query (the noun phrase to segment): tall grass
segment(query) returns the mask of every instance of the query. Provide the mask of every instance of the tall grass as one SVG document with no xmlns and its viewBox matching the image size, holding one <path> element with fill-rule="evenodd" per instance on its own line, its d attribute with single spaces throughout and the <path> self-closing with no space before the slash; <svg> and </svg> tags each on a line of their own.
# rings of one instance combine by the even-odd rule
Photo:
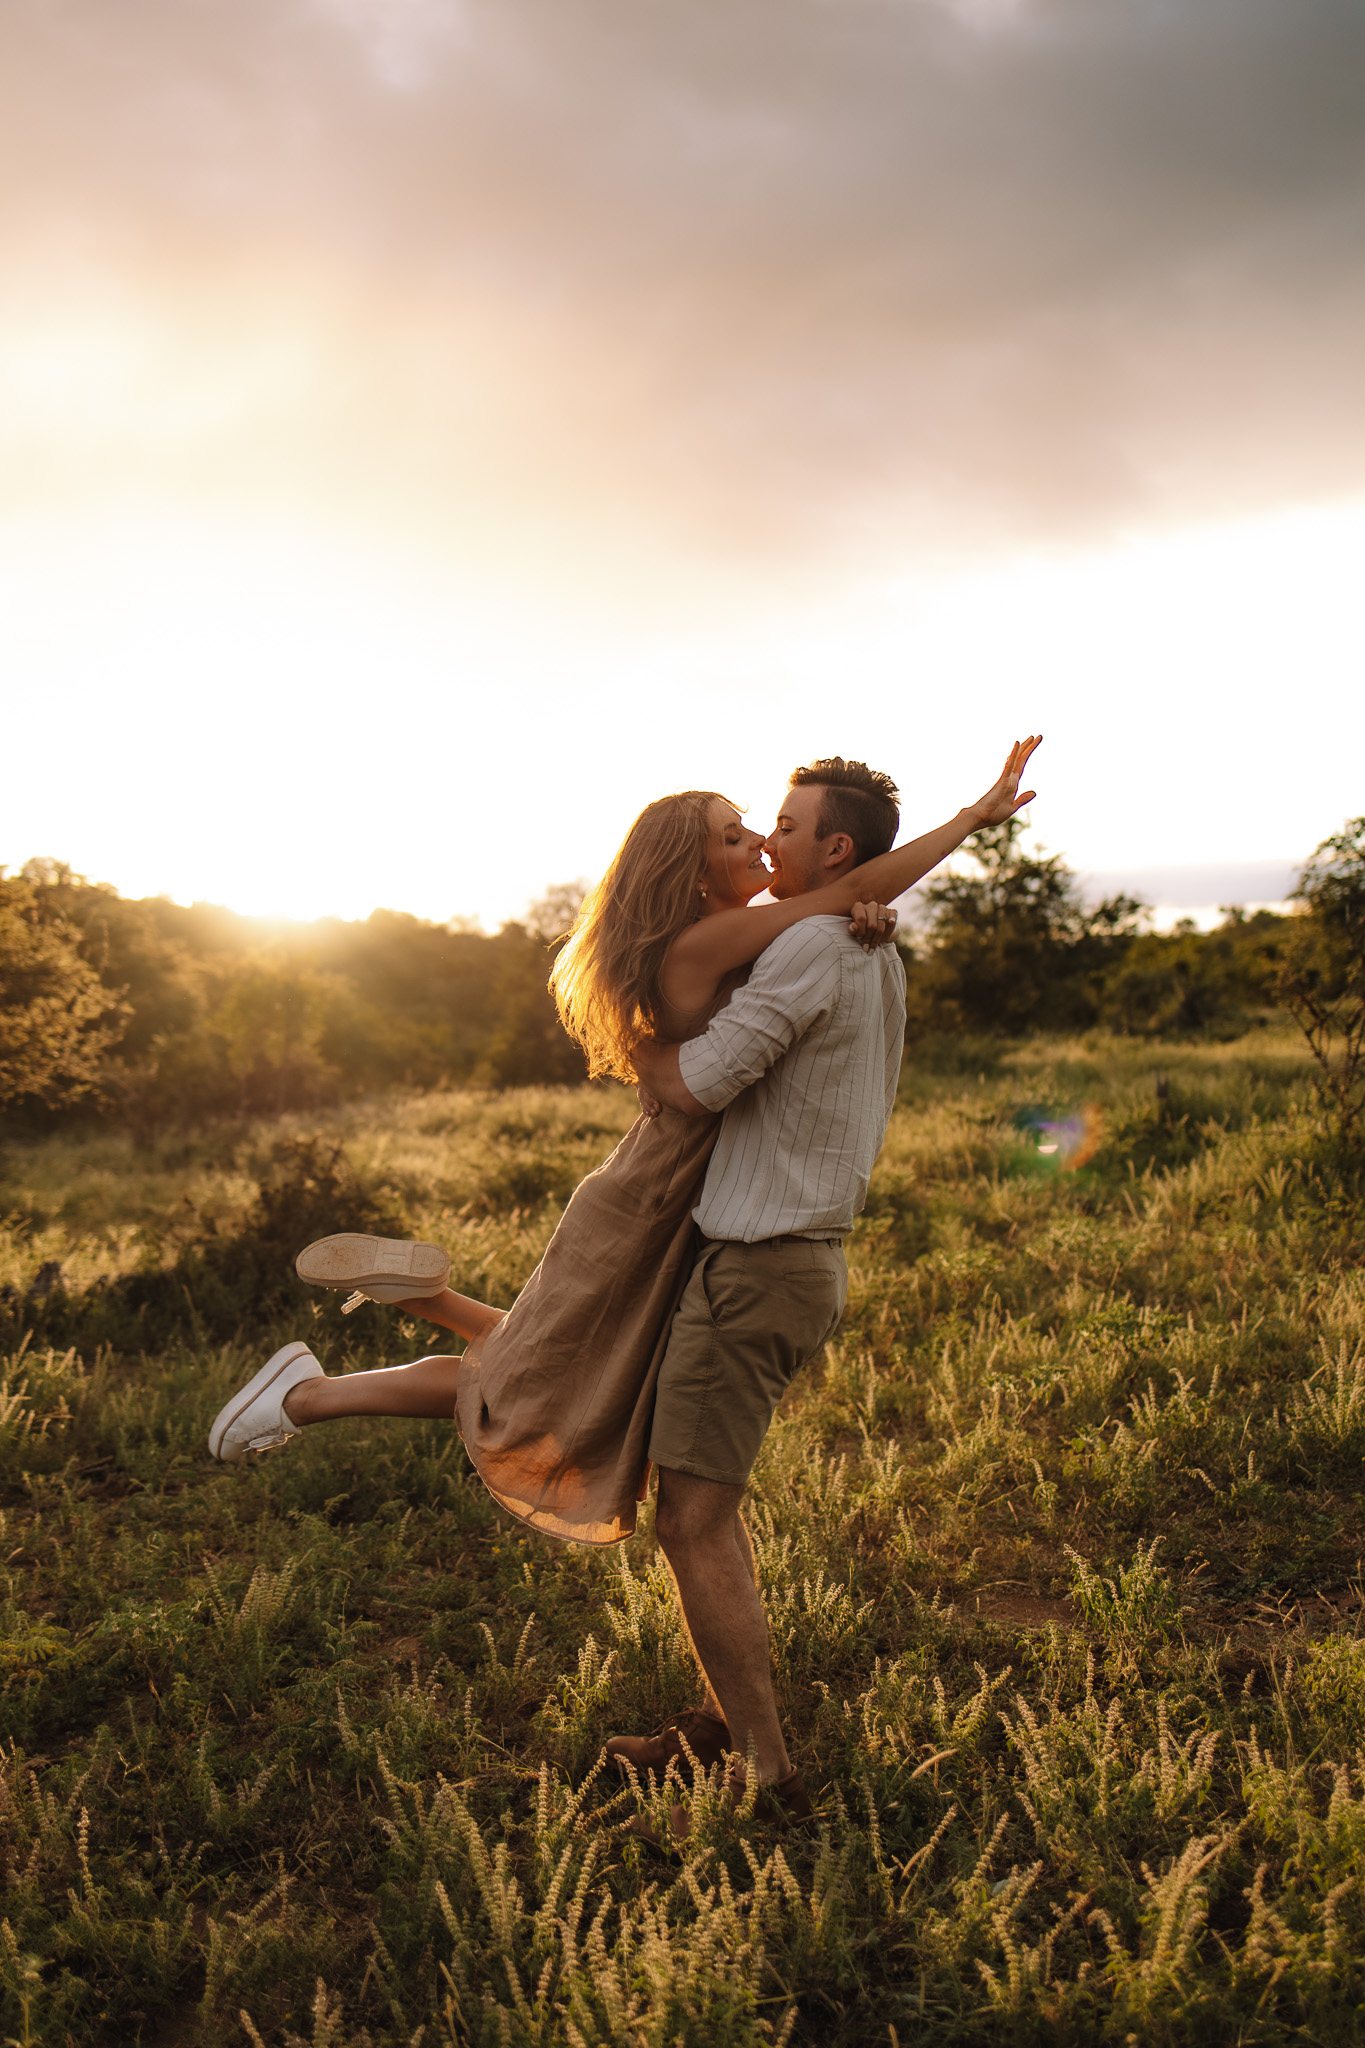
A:
<svg viewBox="0 0 1365 2048">
<path fill-rule="evenodd" d="M 1148 1051 L 1077 1041 L 978 1055 L 941 1074 L 913 1065 L 851 1257 L 850 1309 L 840 1339 L 786 1401 L 757 1470 L 751 1516 L 794 1751 L 820 1806 L 816 1830 L 782 1837 L 686 1772 L 662 1790 L 620 1785 L 597 1766 L 606 1733 L 651 1725 L 693 1697 L 688 1655 L 649 1526 L 622 1552 L 556 1551 L 498 1519 L 446 1425 L 376 1422 L 312 1431 L 255 1470 L 214 1468 L 203 1449 L 207 1420 L 266 1343 L 308 1333 L 332 1364 L 411 1354 L 430 1338 L 371 1308 L 343 1323 L 284 1291 L 264 1308 L 231 1292 L 241 1246 L 269 1247 L 259 1186 L 279 1177 L 280 1142 L 337 1148 L 360 1197 L 452 1247 L 458 1285 L 510 1301 L 572 1187 L 631 1117 L 615 1091 L 411 1097 L 137 1153 L 106 1137 L 8 1151 L 0 1259 L 16 1339 L 0 1368 L 0 1704 L 6 1748 L 0 1778 L 0 2037 L 27 2044 L 632 2044 L 1358 2041 L 1365 1986 L 1365 1643 L 1358 1634 L 1365 1431 L 1365 1285 L 1358 1266 L 1359 1197 L 1314 1132 L 1301 1058 L 1265 1036 L 1229 1048 L 1162 1049 L 1159 1097 Z M 1106 1135 L 1090 1165 L 1062 1174 L 1030 1142 L 1017 1110 L 1092 1103 Z M 155 1275 L 159 1337 L 144 1350 L 80 1338 L 97 1303 Z M 670 1862 L 628 1829 L 683 1796 L 695 1807 L 688 1857 Z M 173 1308 L 216 1239 L 218 1322 Z"/>
</svg>

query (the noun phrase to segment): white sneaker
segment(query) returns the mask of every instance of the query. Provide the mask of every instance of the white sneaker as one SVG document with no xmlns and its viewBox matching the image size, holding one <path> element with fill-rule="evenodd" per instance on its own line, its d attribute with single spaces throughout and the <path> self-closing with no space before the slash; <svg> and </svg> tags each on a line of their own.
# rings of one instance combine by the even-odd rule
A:
<svg viewBox="0 0 1365 2048">
<path fill-rule="evenodd" d="M 388 1304 L 412 1298 L 425 1298 L 442 1292 L 449 1282 L 450 1257 L 436 1245 L 357 1234 L 337 1234 L 312 1243 L 295 1259 L 298 1276 L 310 1284 L 354 1290 L 341 1308 L 347 1314 L 367 1300 Z"/>
<path fill-rule="evenodd" d="M 277 1351 L 257 1373 L 222 1409 L 210 1429 L 208 1442 L 211 1455 L 224 1462 L 240 1462 L 251 1451 L 265 1451 L 282 1446 L 299 1431 L 283 1412 L 283 1400 L 301 1382 L 323 1376 L 322 1368 L 306 1344 L 294 1342 Z"/>
</svg>

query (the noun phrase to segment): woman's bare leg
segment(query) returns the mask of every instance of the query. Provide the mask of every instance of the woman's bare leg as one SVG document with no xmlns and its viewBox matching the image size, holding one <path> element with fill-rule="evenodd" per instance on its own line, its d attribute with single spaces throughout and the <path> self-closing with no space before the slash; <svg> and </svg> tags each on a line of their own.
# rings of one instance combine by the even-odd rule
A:
<svg viewBox="0 0 1365 2048">
<path fill-rule="evenodd" d="M 484 1334 L 502 1319 L 504 1312 L 446 1288 L 440 1294 L 403 1300 L 391 1305 L 399 1311 L 451 1330 L 470 1341 Z"/>
<path fill-rule="evenodd" d="M 406 1365 L 302 1381 L 284 1397 L 283 1412 L 298 1428 L 332 1419 L 362 1415 L 453 1419 L 460 1359 L 450 1355 L 432 1355 Z"/>
<path fill-rule="evenodd" d="M 461 1359 L 438 1353 L 406 1365 L 314 1379 L 300 1383 L 285 1398 L 283 1406 L 286 1417 L 299 1427 L 348 1416 L 381 1415 L 451 1419 L 454 1413 L 456 1385 Z M 393 1303 L 397 1309 L 449 1329 L 472 1342 L 502 1320 L 503 1312 L 447 1289 L 440 1294 Z"/>
</svg>

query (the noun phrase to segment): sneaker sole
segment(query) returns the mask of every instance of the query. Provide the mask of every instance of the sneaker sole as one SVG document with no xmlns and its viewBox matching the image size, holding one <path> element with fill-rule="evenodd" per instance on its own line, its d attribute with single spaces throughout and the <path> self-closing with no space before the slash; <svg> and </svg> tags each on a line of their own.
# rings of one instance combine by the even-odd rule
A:
<svg viewBox="0 0 1365 2048">
<path fill-rule="evenodd" d="M 408 1295 L 416 1299 L 441 1292 L 448 1283 L 450 1263 L 447 1253 L 434 1244 L 381 1238 L 362 1234 L 338 1234 L 319 1240 L 305 1248 L 296 1258 L 296 1273 L 308 1284 L 365 1291 L 372 1287 L 406 1283 Z"/>
<path fill-rule="evenodd" d="M 211 1455 L 221 1461 L 221 1445 L 228 1430 L 249 1405 L 278 1378 L 287 1367 L 301 1356 L 310 1355 L 310 1346 L 297 1340 L 275 1353 L 257 1373 L 220 1412 L 210 1430 L 208 1442 Z"/>
</svg>

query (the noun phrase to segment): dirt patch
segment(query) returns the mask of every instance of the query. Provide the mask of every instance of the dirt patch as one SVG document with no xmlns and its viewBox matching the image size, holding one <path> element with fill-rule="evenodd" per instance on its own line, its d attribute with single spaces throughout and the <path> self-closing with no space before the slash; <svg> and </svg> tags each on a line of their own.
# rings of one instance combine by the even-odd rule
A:
<svg viewBox="0 0 1365 2048">
<path fill-rule="evenodd" d="M 1024 1587 L 1002 1586 L 984 1588 L 974 1596 L 975 1611 L 983 1619 L 1021 1627 L 1042 1627 L 1055 1624 L 1070 1627 L 1078 1625 L 1079 1618 L 1071 1600 L 1039 1594 Z"/>
<path fill-rule="evenodd" d="M 1278 1601 L 1263 1598 L 1241 1602 L 1199 1601 L 1183 1608 L 1183 1624 L 1188 1633 L 1220 1634 L 1240 1643 L 1274 1641 L 1292 1633 L 1311 1637 L 1332 1632 L 1365 1610 L 1360 1586 L 1351 1586 Z M 980 1619 L 1008 1626 L 1035 1628 L 1057 1625 L 1068 1628 L 1084 1628 L 1084 1618 L 1070 1599 L 1043 1594 L 1022 1585 L 987 1586 L 957 1603 L 960 1611 L 974 1612 Z"/>
<path fill-rule="evenodd" d="M 176 2005 L 160 2016 L 152 2030 L 143 2037 L 145 2048 L 188 2048 L 202 2040 L 201 2013 L 198 2005 L 185 2002 Z"/>
</svg>

